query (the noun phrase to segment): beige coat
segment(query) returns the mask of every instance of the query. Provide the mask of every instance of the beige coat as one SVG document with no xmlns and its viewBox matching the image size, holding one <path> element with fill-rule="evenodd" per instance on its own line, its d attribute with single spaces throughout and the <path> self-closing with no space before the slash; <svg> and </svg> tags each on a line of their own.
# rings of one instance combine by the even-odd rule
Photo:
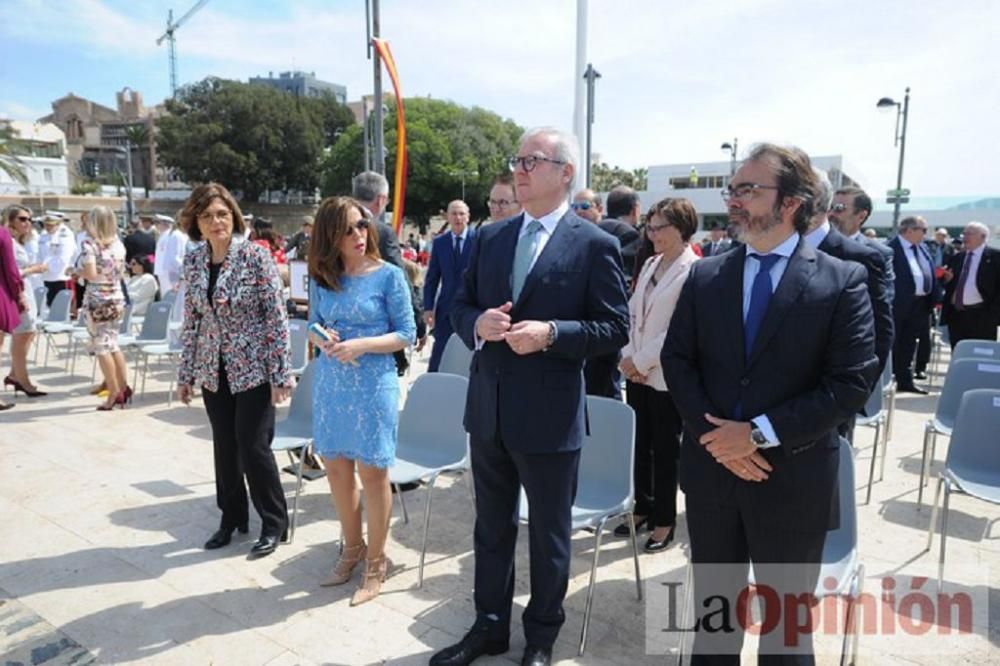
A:
<svg viewBox="0 0 1000 666">
<path fill-rule="evenodd" d="M 659 391 L 666 391 L 667 387 L 660 363 L 660 354 L 682 287 L 686 280 L 691 267 L 699 258 L 688 245 L 666 272 L 646 298 L 647 286 L 663 256 L 658 254 L 646 261 L 635 284 L 634 292 L 629 302 L 630 322 L 629 341 L 621 352 L 623 358 L 631 357 L 638 371 L 647 377 L 645 384 Z"/>
</svg>

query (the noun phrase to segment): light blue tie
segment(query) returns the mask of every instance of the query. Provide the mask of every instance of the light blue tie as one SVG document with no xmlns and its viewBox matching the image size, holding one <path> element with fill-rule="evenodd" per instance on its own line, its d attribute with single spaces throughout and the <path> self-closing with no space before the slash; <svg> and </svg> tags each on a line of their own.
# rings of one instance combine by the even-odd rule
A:
<svg viewBox="0 0 1000 666">
<path fill-rule="evenodd" d="M 518 300 L 531 267 L 537 248 L 539 240 L 538 232 L 543 228 L 539 220 L 531 220 L 528 224 L 525 232 L 519 239 L 516 247 L 512 273 L 512 294 L 514 303 Z"/>
</svg>

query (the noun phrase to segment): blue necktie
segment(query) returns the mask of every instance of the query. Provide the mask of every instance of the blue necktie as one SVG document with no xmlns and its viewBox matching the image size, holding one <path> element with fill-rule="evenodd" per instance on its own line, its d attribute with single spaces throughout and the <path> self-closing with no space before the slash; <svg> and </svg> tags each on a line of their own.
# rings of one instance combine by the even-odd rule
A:
<svg viewBox="0 0 1000 666">
<path fill-rule="evenodd" d="M 514 303 L 518 300 L 531 267 L 539 239 L 538 232 L 543 228 L 539 220 L 531 220 L 528 224 L 525 232 L 518 241 L 515 252 L 512 274 L 512 294 Z"/>
<path fill-rule="evenodd" d="M 781 256 L 777 254 L 755 255 L 757 254 L 748 255 L 757 260 L 760 264 L 758 272 L 753 282 L 749 307 L 744 326 L 745 358 L 749 360 L 753 345 L 767 311 L 773 292 L 773 288 L 770 271 Z"/>
</svg>

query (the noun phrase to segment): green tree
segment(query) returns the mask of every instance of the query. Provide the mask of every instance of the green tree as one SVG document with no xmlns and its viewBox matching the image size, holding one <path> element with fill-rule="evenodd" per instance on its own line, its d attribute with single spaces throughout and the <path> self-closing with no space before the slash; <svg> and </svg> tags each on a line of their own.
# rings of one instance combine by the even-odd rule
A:
<svg viewBox="0 0 1000 666">
<path fill-rule="evenodd" d="M 647 190 L 647 169 L 639 168 L 629 171 L 619 167 L 611 167 L 606 163 L 602 162 L 592 165 L 591 176 L 592 189 L 601 192 L 607 192 L 616 186 L 623 185 L 630 187 L 636 190 Z"/>
<path fill-rule="evenodd" d="M 22 161 L 17 155 L 15 143 L 18 132 L 11 126 L 7 124 L 0 124 L 0 169 L 14 180 L 22 185 L 26 185 L 28 181 L 27 175 Z"/>
<path fill-rule="evenodd" d="M 146 198 L 148 198 L 150 189 L 148 159 L 149 143 L 150 137 L 147 125 L 131 125 L 126 128 L 126 135 L 132 146 L 135 156 L 139 163 L 139 172 L 142 176 L 141 181 L 141 185 L 144 189 Z"/>
<path fill-rule="evenodd" d="M 408 169 L 405 214 L 423 227 L 431 217 L 440 213 L 450 201 L 462 197 L 462 174 L 465 174 L 465 198 L 474 219 L 484 217 L 487 212 L 485 202 L 495 177 L 506 169 L 506 160 L 514 153 L 523 130 L 512 121 L 504 119 L 492 112 L 476 107 L 470 109 L 451 102 L 424 98 L 405 99 L 407 125 Z M 324 196 L 350 192 L 350 179 L 363 169 L 363 129 L 355 125 L 343 133 L 330 151 L 323 165 L 322 189 Z M 391 104 L 385 121 L 386 171 L 391 184 L 395 168 L 397 139 L 396 120 L 396 106 Z"/>
<path fill-rule="evenodd" d="M 246 200 L 257 201 L 264 192 L 297 190 L 311 193 L 319 184 L 319 166 L 327 140 L 341 131 L 350 120 L 343 110 L 328 107 L 343 107 L 330 97 L 316 99 L 300 98 L 269 87 L 212 78 L 184 87 L 177 99 L 167 101 L 168 115 L 161 120 L 157 139 L 160 159 L 165 166 L 175 168 L 182 179 L 195 184 L 215 180 L 241 193 Z"/>
</svg>

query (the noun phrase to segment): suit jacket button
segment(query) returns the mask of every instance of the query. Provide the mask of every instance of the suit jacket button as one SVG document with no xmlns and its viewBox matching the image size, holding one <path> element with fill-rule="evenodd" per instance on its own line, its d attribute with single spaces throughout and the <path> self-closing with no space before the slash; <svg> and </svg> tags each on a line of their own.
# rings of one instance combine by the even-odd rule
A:
<svg viewBox="0 0 1000 666">
<path fill-rule="evenodd" d="M 740 380 L 740 385 L 743 387 L 749 386 L 750 382 L 751 381 L 747 378 L 745 377 Z"/>
</svg>

